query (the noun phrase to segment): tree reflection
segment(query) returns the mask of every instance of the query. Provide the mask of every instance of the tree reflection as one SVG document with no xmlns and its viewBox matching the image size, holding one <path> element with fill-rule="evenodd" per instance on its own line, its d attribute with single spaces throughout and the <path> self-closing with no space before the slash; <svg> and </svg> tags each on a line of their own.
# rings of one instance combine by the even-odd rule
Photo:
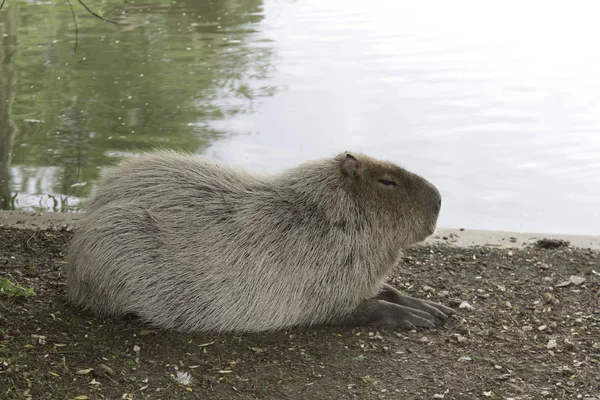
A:
<svg viewBox="0 0 600 400">
<path fill-rule="evenodd" d="M 11 9 L 3 11 L 0 15 L 0 125 L 0 209 L 10 209 L 14 206 L 12 200 L 10 180 L 11 179 L 10 172 L 12 149 L 16 128 L 12 121 L 12 109 L 15 97 L 16 87 L 16 75 L 14 69 L 14 59 L 16 54 L 17 46 L 16 40 L 17 36 L 17 18 L 16 9 Z"/>
<path fill-rule="evenodd" d="M 73 26 L 64 9 L 48 5 L 23 4 L 19 6 L 28 29 L 20 38 L 21 53 L 17 62 L 19 85 L 13 113 L 20 132 L 14 139 L 13 165 L 18 169 L 21 189 L 37 187 L 35 195 L 44 196 L 43 188 L 49 187 L 57 197 L 61 194 L 59 209 L 70 208 L 87 194 L 101 167 L 112 165 L 118 155 L 133 153 L 157 146 L 200 152 L 228 132 L 213 129 L 210 122 L 253 110 L 257 99 L 274 94 L 274 90 L 261 84 L 269 75 L 273 50 L 256 25 L 263 19 L 261 0 L 151 1 L 124 5 L 120 0 L 104 2 L 104 15 L 118 24 L 105 24 L 90 15 L 78 15 L 79 41 L 77 53 L 72 54 Z M 37 182 L 42 175 L 34 170 L 52 168 L 51 186 Z M 73 203 L 64 205 L 65 198 Z"/>
</svg>

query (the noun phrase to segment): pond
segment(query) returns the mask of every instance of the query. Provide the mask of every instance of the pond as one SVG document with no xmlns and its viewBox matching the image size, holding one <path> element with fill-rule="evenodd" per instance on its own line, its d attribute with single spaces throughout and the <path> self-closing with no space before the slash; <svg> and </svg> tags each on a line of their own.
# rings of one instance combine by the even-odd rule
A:
<svg viewBox="0 0 600 400">
<path fill-rule="evenodd" d="M 199 153 L 253 170 L 274 172 L 314 158 L 350 149 L 393 161 L 427 178 L 439 187 L 444 199 L 439 225 L 443 227 L 600 235 L 600 52 L 595 50 L 600 32 L 595 3 L 504 2 L 415 2 L 327 0 L 268 0 L 86 1 L 91 10 L 116 23 L 102 22 L 73 1 L 77 30 L 67 3 L 8 0 L 0 14 L 0 190 L 2 208 L 49 211 L 79 211 L 100 172 L 124 156 L 160 146 Z"/>
</svg>

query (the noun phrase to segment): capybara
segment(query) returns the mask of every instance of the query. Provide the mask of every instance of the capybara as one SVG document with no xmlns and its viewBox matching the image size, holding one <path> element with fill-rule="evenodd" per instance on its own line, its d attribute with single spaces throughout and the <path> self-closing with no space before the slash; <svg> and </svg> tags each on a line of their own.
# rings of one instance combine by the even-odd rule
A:
<svg viewBox="0 0 600 400">
<path fill-rule="evenodd" d="M 394 267 L 403 248 L 421 241 L 434 232 L 441 205 L 441 194 L 431 183 L 393 163 L 350 152 L 304 163 L 276 174 L 255 174 L 196 155 L 165 150 L 159 150 L 128 158 L 99 178 L 69 248 L 67 286 L 69 300 L 76 305 L 106 316 L 134 314 L 154 327 L 182 331 L 246 332 L 269 331 L 298 326 L 331 325 L 375 325 L 396 328 L 434 327 L 443 323 L 454 311 L 446 306 L 403 295 L 384 281 Z"/>
</svg>

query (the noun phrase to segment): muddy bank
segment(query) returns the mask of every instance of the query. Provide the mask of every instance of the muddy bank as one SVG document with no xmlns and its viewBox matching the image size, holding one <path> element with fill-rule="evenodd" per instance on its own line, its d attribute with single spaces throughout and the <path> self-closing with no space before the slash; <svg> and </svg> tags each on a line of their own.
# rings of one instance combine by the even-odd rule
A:
<svg viewBox="0 0 600 400">
<path fill-rule="evenodd" d="M 390 283 L 406 293 L 439 301 L 459 311 L 442 329 L 415 332 L 342 328 L 295 329 L 276 333 L 248 335 L 187 335 L 153 330 L 134 319 L 117 320 L 97 318 L 70 308 L 65 302 L 65 251 L 72 232 L 67 228 L 41 228 L 64 223 L 51 214 L 46 224 L 23 217 L 24 222 L 0 227 L 0 281 L 7 278 L 13 285 L 0 295 L 0 398 L 101 398 L 326 399 L 364 398 L 415 399 L 536 399 L 595 398 L 600 391 L 600 252 L 550 241 L 538 248 L 507 237 L 501 246 L 455 246 L 450 236 L 407 250 L 402 262 L 390 278 Z M 457 308 L 464 301 L 473 308 Z"/>
</svg>

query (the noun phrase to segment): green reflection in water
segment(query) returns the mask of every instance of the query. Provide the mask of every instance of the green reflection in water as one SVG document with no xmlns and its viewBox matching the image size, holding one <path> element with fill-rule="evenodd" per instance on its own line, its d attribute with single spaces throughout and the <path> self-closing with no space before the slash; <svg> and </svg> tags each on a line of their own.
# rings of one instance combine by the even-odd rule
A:
<svg viewBox="0 0 600 400">
<path fill-rule="evenodd" d="M 16 43 L 17 21 L 18 23 L 17 12 L 14 8 L 0 14 L 0 125 L 0 209 L 14 208 L 15 199 L 11 193 L 10 171 L 11 159 L 11 152 L 16 132 L 16 128 L 11 117 L 15 97 L 16 85 L 16 76 L 14 62 L 17 47 Z"/>
<path fill-rule="evenodd" d="M 111 165 L 118 157 L 158 146 L 200 152 L 211 143 L 233 133 L 212 129 L 210 122 L 253 111 L 257 98 L 273 95 L 276 89 L 263 85 L 272 67 L 273 50 L 270 42 L 258 29 L 263 16 L 261 0 L 200 1 L 196 0 L 137 2 L 124 5 L 122 1 L 88 2 L 89 6 L 118 24 L 112 25 L 98 20 L 75 6 L 79 30 L 78 51 L 73 55 L 75 34 L 70 12 L 66 5 L 22 3 L 13 0 L 0 14 L 0 29 L 11 30 L 0 51 L 2 58 L 0 96 L 3 116 L 0 128 L 0 156 L 8 179 L 4 179 L 2 208 L 66 210 L 76 210 L 102 167 Z"/>
</svg>

